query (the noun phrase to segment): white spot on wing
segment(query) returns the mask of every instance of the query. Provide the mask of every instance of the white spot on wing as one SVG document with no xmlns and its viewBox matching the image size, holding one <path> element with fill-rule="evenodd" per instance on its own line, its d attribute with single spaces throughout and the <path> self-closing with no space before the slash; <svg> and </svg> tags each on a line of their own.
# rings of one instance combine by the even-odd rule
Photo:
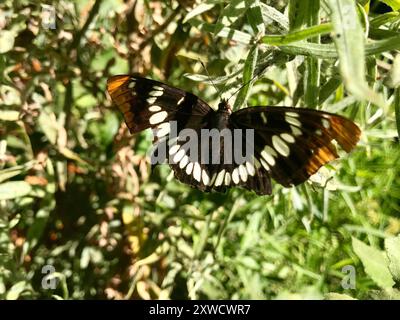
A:
<svg viewBox="0 0 400 320">
<path fill-rule="evenodd" d="M 270 169 L 266 161 L 262 158 L 260 158 L 261 163 L 264 168 L 268 171 L 270 171 Z"/>
<path fill-rule="evenodd" d="M 184 97 L 181 97 L 177 102 L 177 106 L 178 106 L 184 101 Z"/>
<path fill-rule="evenodd" d="M 294 136 L 301 136 L 302 134 L 301 130 L 297 127 L 293 125 L 290 126 L 292 132 Z"/>
<path fill-rule="evenodd" d="M 201 180 L 201 168 L 199 163 L 195 161 L 193 171 L 193 176 L 196 181 L 200 182 Z"/>
<path fill-rule="evenodd" d="M 263 121 L 264 124 L 267 124 L 267 118 L 265 114 L 266 113 L 261 112 L 261 117 Z"/>
<path fill-rule="evenodd" d="M 295 138 L 291 135 L 287 133 L 283 133 L 280 135 L 282 139 L 289 143 L 293 143 L 295 142 Z"/>
<path fill-rule="evenodd" d="M 162 110 L 160 106 L 154 105 L 152 106 L 150 106 L 149 109 L 150 112 L 158 112 Z"/>
<path fill-rule="evenodd" d="M 247 171 L 250 176 L 254 176 L 255 174 L 255 169 L 252 163 L 251 163 L 247 161 L 246 163 L 246 167 Z"/>
<path fill-rule="evenodd" d="M 129 83 L 128 88 L 133 89 L 135 87 L 136 83 L 136 82 L 133 81 Z"/>
<path fill-rule="evenodd" d="M 191 175 L 194 165 L 192 162 L 191 162 L 187 165 L 186 170 L 187 175 Z"/>
<path fill-rule="evenodd" d="M 189 161 L 189 158 L 186 154 L 181 160 L 179 164 L 180 169 L 182 169 L 187 165 Z"/>
<path fill-rule="evenodd" d="M 330 127 L 330 121 L 326 119 L 322 119 L 322 124 L 324 128 L 329 129 Z"/>
<path fill-rule="evenodd" d="M 163 91 L 165 89 L 163 87 L 156 85 L 155 84 L 152 88 L 152 90 L 159 90 Z"/>
<path fill-rule="evenodd" d="M 169 134 L 170 132 L 170 124 L 168 123 L 163 123 L 159 125 L 156 132 L 156 136 L 159 137 L 163 137 Z"/>
<path fill-rule="evenodd" d="M 178 150 L 180 151 L 176 153 L 173 159 L 173 162 L 176 163 L 180 162 L 181 160 L 185 155 L 185 151 L 184 149 L 180 149 L 182 150 Z"/>
<path fill-rule="evenodd" d="M 246 169 L 244 165 L 240 165 L 238 169 L 239 171 L 240 177 L 243 182 L 246 182 L 248 178 L 248 175 Z"/>
<path fill-rule="evenodd" d="M 290 149 L 288 146 L 279 136 L 275 135 L 272 138 L 272 142 L 275 149 L 275 150 L 283 156 L 287 157 L 290 153 Z"/>
<path fill-rule="evenodd" d="M 202 176 L 203 184 L 207 186 L 209 184 L 210 180 L 210 178 L 206 171 L 206 170 L 203 169 L 202 172 Z"/>
<path fill-rule="evenodd" d="M 287 123 L 288 121 L 288 123 L 298 127 L 301 127 L 301 122 L 296 118 L 290 116 L 289 114 L 293 114 L 289 112 L 287 114 L 286 112 L 285 119 Z M 297 117 L 297 114 L 296 115 Z"/>
<path fill-rule="evenodd" d="M 157 97 L 150 97 L 146 100 L 147 102 L 147 103 L 151 105 L 151 104 L 155 104 L 154 103 L 157 99 Z"/>
<path fill-rule="evenodd" d="M 172 146 L 169 150 L 169 154 L 172 155 L 176 153 L 180 149 L 180 145 L 176 145 Z"/>
<path fill-rule="evenodd" d="M 261 156 L 267 161 L 269 165 L 274 166 L 275 164 L 275 158 L 273 158 L 277 156 L 277 154 L 274 149 L 273 149 L 269 146 L 265 146 L 264 150 L 261 152 Z"/>
<path fill-rule="evenodd" d="M 217 176 L 215 181 L 215 185 L 216 187 L 220 186 L 224 182 L 225 170 L 224 168 L 223 170 L 219 172 Z"/>
<path fill-rule="evenodd" d="M 156 124 L 162 122 L 167 118 L 168 114 L 166 111 L 163 111 L 156 113 L 152 115 L 149 119 L 150 124 Z"/>
<path fill-rule="evenodd" d="M 224 185 L 225 184 L 227 186 L 229 186 L 231 181 L 231 177 L 229 172 L 228 171 L 225 175 Z"/>
<path fill-rule="evenodd" d="M 240 181 L 239 175 L 239 171 L 238 168 L 235 168 L 232 173 L 232 179 L 235 184 L 238 184 Z"/>
<path fill-rule="evenodd" d="M 286 112 L 286 115 L 290 117 L 297 118 L 299 117 L 299 114 L 295 112 Z"/>
<path fill-rule="evenodd" d="M 151 96 L 154 97 L 158 97 L 163 95 L 163 91 L 153 91 L 155 90 L 149 92 L 150 97 Z"/>
</svg>

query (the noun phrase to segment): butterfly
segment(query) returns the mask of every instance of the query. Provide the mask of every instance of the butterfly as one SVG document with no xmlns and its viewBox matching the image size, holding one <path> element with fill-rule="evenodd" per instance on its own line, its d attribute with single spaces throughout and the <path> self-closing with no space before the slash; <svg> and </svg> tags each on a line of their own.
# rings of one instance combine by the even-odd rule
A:
<svg viewBox="0 0 400 320">
<path fill-rule="evenodd" d="M 338 157 L 334 141 L 347 152 L 351 151 L 360 139 L 361 131 L 355 123 L 341 116 L 326 112 L 304 108 L 262 106 L 246 108 L 233 112 L 226 100 L 221 100 L 217 110 L 212 109 L 207 103 L 193 94 L 160 82 L 137 76 L 117 75 L 107 79 L 107 90 L 113 101 L 122 113 L 127 126 L 132 134 L 140 132 L 148 128 L 153 128 L 155 150 L 153 155 L 159 153 L 164 160 L 168 160 L 176 178 L 180 181 L 205 192 L 213 190 L 224 192 L 229 187 L 242 187 L 253 191 L 259 195 L 270 195 L 272 191 L 271 178 L 285 187 L 289 187 L 303 183 L 322 166 Z M 204 131 L 218 133 L 225 132 L 231 139 L 221 136 L 213 141 L 218 143 L 209 145 L 210 140 L 195 139 L 189 144 L 187 134 L 184 138 L 180 133 L 188 131 L 203 137 Z M 224 156 L 228 153 L 237 155 L 237 150 L 242 156 L 239 161 Z M 243 157 L 245 147 L 251 151 Z M 178 133 L 172 137 L 172 128 Z M 247 132 L 236 136 L 236 132 Z M 193 150 L 197 148 L 197 155 Z"/>
</svg>

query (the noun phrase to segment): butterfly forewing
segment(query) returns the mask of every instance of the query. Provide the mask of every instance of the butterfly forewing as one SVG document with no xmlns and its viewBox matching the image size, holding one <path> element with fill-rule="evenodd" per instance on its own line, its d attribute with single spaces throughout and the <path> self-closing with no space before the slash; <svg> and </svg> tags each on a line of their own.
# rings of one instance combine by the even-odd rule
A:
<svg viewBox="0 0 400 320">
<path fill-rule="evenodd" d="M 178 129 L 199 125 L 203 121 L 205 116 L 213 111 L 206 103 L 194 95 L 184 91 L 167 85 L 157 81 L 150 80 L 145 78 L 122 75 L 118 75 L 110 78 L 107 83 L 107 89 L 112 99 L 123 114 L 126 123 L 132 134 L 136 133 L 148 128 L 165 130 L 166 126 L 165 124 L 172 120 L 177 121 Z"/>
</svg>

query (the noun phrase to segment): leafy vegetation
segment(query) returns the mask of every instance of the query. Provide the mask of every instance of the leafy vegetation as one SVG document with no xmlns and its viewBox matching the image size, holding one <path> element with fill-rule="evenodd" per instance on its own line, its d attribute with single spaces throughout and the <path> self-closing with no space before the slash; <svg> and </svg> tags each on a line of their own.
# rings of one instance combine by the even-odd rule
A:
<svg viewBox="0 0 400 320">
<path fill-rule="evenodd" d="M 0 7 L 0 297 L 6 299 L 54 298 L 148 299 L 152 298 L 191 299 L 278 299 L 282 298 L 317 299 L 398 299 L 400 279 L 400 152 L 399 143 L 400 121 L 400 1 L 336 0 L 206 1 L 198 2 L 187 0 L 155 1 L 139 0 L 49 1 L 47 5 L 27 0 L 3 0 Z M 212 83 L 227 97 L 246 84 L 232 99 L 235 109 L 253 105 L 278 105 L 305 106 L 342 114 L 356 121 L 364 133 L 355 151 L 324 167 L 307 183 L 289 190 L 274 184 L 273 196 L 263 197 L 235 188 L 224 194 L 199 192 L 176 181 L 167 166 L 159 166 L 151 173 L 147 151 L 152 143 L 149 131 L 132 137 L 104 90 L 107 78 L 118 73 L 138 73 L 191 91 L 215 106 L 220 98 Z M 200 60 L 206 64 L 210 75 L 203 69 Z"/>
</svg>

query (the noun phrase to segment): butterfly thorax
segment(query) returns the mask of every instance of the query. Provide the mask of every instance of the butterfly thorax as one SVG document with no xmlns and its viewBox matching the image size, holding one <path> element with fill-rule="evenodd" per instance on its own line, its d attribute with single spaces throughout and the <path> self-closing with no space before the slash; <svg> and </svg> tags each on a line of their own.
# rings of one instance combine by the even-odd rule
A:
<svg viewBox="0 0 400 320">
<path fill-rule="evenodd" d="M 230 105 L 228 103 L 226 99 L 222 99 L 220 103 L 218 105 L 218 111 L 216 112 L 227 113 L 228 115 L 232 113 L 232 109 Z"/>
<path fill-rule="evenodd" d="M 229 104 L 228 104 L 226 100 L 221 100 L 221 101 L 218 106 L 218 109 L 214 116 L 210 120 L 211 128 L 215 128 L 219 130 L 222 130 L 228 127 L 229 118 L 231 113 L 231 108 Z"/>
</svg>

